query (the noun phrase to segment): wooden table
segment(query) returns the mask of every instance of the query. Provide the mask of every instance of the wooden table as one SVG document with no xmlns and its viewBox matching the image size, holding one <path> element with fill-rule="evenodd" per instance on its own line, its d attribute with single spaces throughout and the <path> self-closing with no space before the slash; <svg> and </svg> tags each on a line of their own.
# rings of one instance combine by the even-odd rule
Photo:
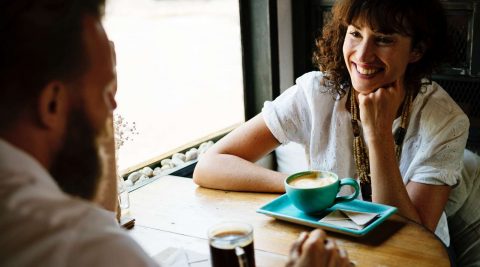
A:
<svg viewBox="0 0 480 267">
<path fill-rule="evenodd" d="M 251 193 L 214 190 L 198 187 L 191 179 L 172 176 L 165 176 L 135 191 L 130 193 L 131 213 L 136 220 L 136 226 L 128 233 L 145 248 L 150 255 L 154 255 L 169 247 L 179 247 L 207 255 L 209 253 L 206 235 L 207 229 L 214 224 L 224 221 L 242 221 L 250 223 L 254 228 L 254 243 L 256 251 L 256 260 L 257 266 L 283 266 L 286 261 L 290 246 L 301 231 L 309 231 L 313 229 L 311 228 L 275 219 L 255 212 L 259 207 L 279 196 L 278 194 Z M 451 266 L 445 246 L 434 234 L 425 228 L 398 215 L 394 215 L 364 237 L 354 237 L 328 232 L 329 236 L 334 237 L 339 245 L 346 248 L 352 261 L 358 266 Z"/>
</svg>

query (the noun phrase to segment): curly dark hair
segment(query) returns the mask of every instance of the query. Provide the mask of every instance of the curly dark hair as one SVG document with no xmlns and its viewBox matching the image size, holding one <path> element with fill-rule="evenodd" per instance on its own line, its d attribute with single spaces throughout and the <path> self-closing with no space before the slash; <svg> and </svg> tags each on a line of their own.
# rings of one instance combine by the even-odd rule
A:
<svg viewBox="0 0 480 267">
<path fill-rule="evenodd" d="M 100 18 L 104 12 L 105 0 L 2 0 L 0 4 L 0 34 L 1 38 L 0 47 L 0 131 L 8 128 L 22 112 L 34 108 L 34 102 L 43 87 L 51 81 L 56 80 L 73 83 L 87 70 L 89 63 L 87 59 L 82 37 L 83 29 L 82 23 L 84 16 L 89 15 Z"/>
<path fill-rule="evenodd" d="M 413 90 L 415 95 L 421 90 L 423 77 L 430 80 L 433 71 L 443 63 L 450 47 L 449 39 L 447 35 L 447 24 L 445 14 L 441 3 L 437 0 L 337 0 L 332 9 L 332 18 L 324 27 L 321 35 L 316 39 L 313 57 L 313 63 L 318 69 L 326 74 L 327 82 L 332 85 L 328 91 L 337 97 L 342 97 L 351 85 L 350 77 L 343 56 L 342 48 L 348 26 L 358 20 L 362 21 L 373 30 L 387 34 L 398 33 L 412 38 L 412 49 L 419 48 L 423 53 L 422 59 L 407 66 L 405 77 L 406 90 Z"/>
</svg>

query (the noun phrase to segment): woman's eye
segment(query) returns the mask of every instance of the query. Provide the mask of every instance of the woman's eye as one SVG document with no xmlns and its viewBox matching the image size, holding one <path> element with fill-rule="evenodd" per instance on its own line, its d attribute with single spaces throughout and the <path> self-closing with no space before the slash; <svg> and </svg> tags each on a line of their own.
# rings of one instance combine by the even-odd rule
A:
<svg viewBox="0 0 480 267">
<path fill-rule="evenodd" d="M 389 37 L 384 36 L 380 36 L 376 38 L 376 42 L 382 44 L 389 44 L 393 43 L 393 39 Z"/>
<path fill-rule="evenodd" d="M 361 37 L 360 33 L 356 31 L 351 31 L 353 32 L 348 33 L 355 38 L 357 38 Z"/>
</svg>

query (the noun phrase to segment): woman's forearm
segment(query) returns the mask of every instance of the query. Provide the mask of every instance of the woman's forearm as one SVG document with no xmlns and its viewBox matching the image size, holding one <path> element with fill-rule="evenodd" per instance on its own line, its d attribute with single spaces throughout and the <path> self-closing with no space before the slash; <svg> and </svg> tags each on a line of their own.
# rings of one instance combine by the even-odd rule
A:
<svg viewBox="0 0 480 267">
<path fill-rule="evenodd" d="M 372 200 L 375 202 L 381 203 L 397 207 L 400 214 L 408 218 L 417 222 L 421 222 L 420 217 L 414 205 L 409 196 L 402 178 L 395 154 L 395 148 L 393 136 L 390 134 L 376 140 L 370 140 L 369 145 L 369 153 L 372 188 Z"/>
<path fill-rule="evenodd" d="M 236 156 L 227 154 L 206 153 L 198 162 L 193 175 L 194 182 L 201 186 L 210 188 L 227 190 L 242 191 L 265 192 L 284 192 L 284 187 L 283 182 L 287 175 L 266 168 Z"/>
</svg>

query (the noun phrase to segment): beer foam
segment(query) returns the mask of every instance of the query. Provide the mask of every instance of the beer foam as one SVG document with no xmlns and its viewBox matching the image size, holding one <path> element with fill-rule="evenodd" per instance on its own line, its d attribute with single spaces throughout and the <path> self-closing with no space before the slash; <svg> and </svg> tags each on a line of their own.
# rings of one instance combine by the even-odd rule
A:
<svg viewBox="0 0 480 267">
<path fill-rule="evenodd" d="M 222 233 L 215 236 L 210 240 L 210 244 L 214 247 L 221 249 L 233 249 L 236 247 L 241 246 L 239 247 L 244 247 L 248 245 L 252 242 L 253 242 L 253 238 L 252 236 L 242 232 L 233 232 L 229 233 Z"/>
</svg>

